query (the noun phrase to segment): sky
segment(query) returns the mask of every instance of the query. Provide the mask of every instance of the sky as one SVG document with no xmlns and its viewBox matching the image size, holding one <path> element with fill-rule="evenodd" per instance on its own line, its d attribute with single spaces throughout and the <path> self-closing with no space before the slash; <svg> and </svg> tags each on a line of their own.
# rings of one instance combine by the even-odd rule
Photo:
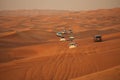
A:
<svg viewBox="0 0 120 80">
<path fill-rule="evenodd" d="M 43 9 L 50 10 L 48 9 L 55 10 L 89 10 L 102 9 L 117 8 L 115 7 L 120 8 L 120 0 L 0 0 L 0 10 L 11 10 L 26 9 Z"/>
</svg>

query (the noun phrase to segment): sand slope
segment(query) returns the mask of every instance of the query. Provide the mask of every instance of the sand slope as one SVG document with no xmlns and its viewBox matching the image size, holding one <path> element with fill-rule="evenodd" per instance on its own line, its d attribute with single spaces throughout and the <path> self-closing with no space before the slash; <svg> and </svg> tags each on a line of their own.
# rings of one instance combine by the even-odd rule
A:
<svg viewBox="0 0 120 80">
<path fill-rule="evenodd" d="M 0 68 L 0 79 L 3 80 L 22 80 L 20 79 L 27 80 L 35 80 L 33 79 L 40 80 L 66 80 L 81 76 L 92 73 L 107 69 L 107 68 L 111 68 L 120 64 L 119 60 L 120 58 L 120 56 L 119 51 L 120 51 L 118 43 L 119 42 L 119 38 L 115 39 L 114 39 L 100 43 L 96 43 L 90 42 L 92 43 L 88 45 L 85 43 L 81 44 L 78 48 L 71 50 L 69 50 L 66 43 L 62 44 L 54 43 L 52 49 L 49 43 L 46 45 L 45 46 L 49 48 L 49 51 L 45 51 L 43 48 L 43 51 L 38 49 L 39 48 L 43 47 L 42 46 L 38 46 L 24 47 L 25 48 L 20 49 L 20 47 L 18 50 L 17 55 L 22 54 L 20 53 L 18 53 L 20 51 L 22 52 L 23 50 L 21 49 L 23 49 L 27 51 L 27 47 L 28 48 L 34 51 L 36 51 L 39 53 L 35 56 L 30 58 L 31 57 L 24 59 L 16 61 L 18 60 L 16 60 L 5 64 L 1 64 Z M 13 49 L 13 53 L 16 50 L 18 49 Z M 77 42 L 82 42 L 82 40 Z M 54 45 L 58 45 L 56 46 L 54 48 Z M 12 51 L 11 49 L 11 53 L 12 55 Z M 87 41 L 85 40 L 84 40 L 85 42 Z M 14 55 L 13 55 L 14 57 L 16 56 Z M 4 76 L 8 75 L 7 76 L 7 77 Z M 14 54 L 16 54 L 15 52 Z M 43 53 L 45 54 L 42 54 Z"/>
<path fill-rule="evenodd" d="M 73 80 L 120 80 L 120 66 L 115 66 L 117 67 L 112 68 L 99 72 L 98 72 L 88 75 L 78 78 L 74 79 L 70 79 Z"/>
</svg>

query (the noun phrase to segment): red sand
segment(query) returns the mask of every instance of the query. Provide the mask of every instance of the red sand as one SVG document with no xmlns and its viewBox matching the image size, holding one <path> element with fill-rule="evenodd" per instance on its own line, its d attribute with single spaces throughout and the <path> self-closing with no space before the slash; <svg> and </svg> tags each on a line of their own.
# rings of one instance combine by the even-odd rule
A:
<svg viewBox="0 0 120 80">
<path fill-rule="evenodd" d="M 91 74 L 78 78 L 74 79 L 70 79 L 73 80 L 120 80 L 120 66 L 115 66 L 117 67 L 112 68 L 102 71 Z"/>
<path fill-rule="evenodd" d="M 0 16 L 0 22 L 4 23 L 0 24 L 1 31 L 0 29 L 0 80 L 71 80 L 69 79 L 78 80 L 111 80 L 115 77 L 116 80 L 120 80 L 120 76 L 118 76 L 120 71 L 119 67 L 120 63 L 120 43 L 119 45 L 120 39 L 120 9 L 118 8 L 119 9 L 101 10 L 90 11 L 80 12 L 62 12 L 66 14 L 62 14 L 54 13 L 54 15 L 48 14 L 44 15 L 40 13 L 38 16 L 38 14 L 26 16 L 28 14 L 19 14 L 25 11 L 17 11 L 20 13 L 15 16 L 10 15 L 12 14 L 6 16 L 1 13 L 2 16 Z M 69 49 L 68 46 L 69 41 L 63 42 L 59 42 L 59 38 L 56 37 L 55 32 L 64 29 L 63 25 L 67 28 L 71 28 L 73 29 L 78 47 L 74 49 Z M 98 43 L 93 41 L 93 35 L 95 35 L 96 34 L 102 34 L 103 38 L 103 42 L 98 42 Z M 14 12 L 10 12 L 15 14 Z M 68 19 L 69 17 L 70 15 L 70 19 Z"/>
</svg>

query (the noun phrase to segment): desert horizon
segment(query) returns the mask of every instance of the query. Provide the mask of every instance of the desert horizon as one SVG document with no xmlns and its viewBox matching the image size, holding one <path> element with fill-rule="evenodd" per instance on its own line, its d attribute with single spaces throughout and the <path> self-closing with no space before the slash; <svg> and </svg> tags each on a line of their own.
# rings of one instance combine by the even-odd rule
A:
<svg viewBox="0 0 120 80">
<path fill-rule="evenodd" d="M 105 9 L 109 9 L 113 8 L 120 7 L 120 1 L 118 0 L 90 0 L 92 1 L 88 0 L 74 0 L 76 1 L 70 0 L 50 0 L 52 1 L 48 0 L 33 0 L 35 1 L 31 0 L 19 0 L 21 1 L 15 0 L 0 0 L 0 10 L 14 10 L 25 9 L 29 10 L 30 9 L 35 9 L 50 10 L 71 10 L 75 11 L 73 10 L 77 11 L 86 10 L 90 10 Z"/>
<path fill-rule="evenodd" d="M 34 10 L 43 11 L 69 11 L 74 12 L 79 11 L 77 12 L 84 11 L 90 11 L 101 10 L 112 9 L 116 9 L 120 8 L 119 5 L 118 7 L 108 8 L 104 8 L 92 9 L 88 9 L 76 10 L 63 9 L 38 9 L 40 8 L 36 9 L 37 8 L 29 9 L 23 9 L 25 8 L 19 9 L 0 9 L 0 11 L 30 11 Z"/>
</svg>

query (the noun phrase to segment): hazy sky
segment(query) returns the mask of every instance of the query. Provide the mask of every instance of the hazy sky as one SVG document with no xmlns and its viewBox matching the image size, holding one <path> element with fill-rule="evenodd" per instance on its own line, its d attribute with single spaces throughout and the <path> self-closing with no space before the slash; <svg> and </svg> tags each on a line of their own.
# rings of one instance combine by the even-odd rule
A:
<svg viewBox="0 0 120 80">
<path fill-rule="evenodd" d="M 120 0 L 0 0 L 0 10 L 7 10 L 22 9 L 49 9 L 64 10 L 85 10 L 98 9 L 102 9 L 111 8 L 120 7 Z"/>
</svg>

